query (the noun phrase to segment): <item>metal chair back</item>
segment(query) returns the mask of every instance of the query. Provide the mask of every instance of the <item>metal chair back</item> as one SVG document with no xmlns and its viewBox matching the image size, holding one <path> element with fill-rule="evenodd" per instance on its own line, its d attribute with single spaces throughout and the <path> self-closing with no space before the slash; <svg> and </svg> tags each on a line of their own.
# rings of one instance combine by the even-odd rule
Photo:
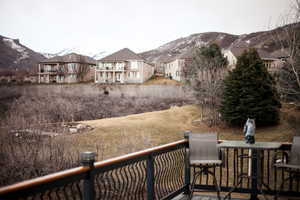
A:
<svg viewBox="0 0 300 200">
<path fill-rule="evenodd" d="M 193 161 L 202 161 L 219 160 L 219 155 L 217 145 L 218 136 L 217 133 L 207 133 L 203 134 L 191 133 L 189 136 L 189 140 L 190 158 L 190 162 Z"/>
<path fill-rule="evenodd" d="M 300 165 L 300 136 L 295 136 L 293 139 L 293 143 L 291 149 L 290 160 L 289 164 L 296 165 Z"/>
</svg>

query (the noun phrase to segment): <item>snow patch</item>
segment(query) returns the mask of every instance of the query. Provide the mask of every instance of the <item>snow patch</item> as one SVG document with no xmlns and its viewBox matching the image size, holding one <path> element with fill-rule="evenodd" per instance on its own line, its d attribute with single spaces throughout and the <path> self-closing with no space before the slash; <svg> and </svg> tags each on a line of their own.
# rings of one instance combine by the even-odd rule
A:
<svg viewBox="0 0 300 200">
<path fill-rule="evenodd" d="M 57 56 L 64 56 L 71 53 L 75 53 L 90 57 L 97 60 L 102 58 L 108 55 L 109 52 L 104 51 L 96 52 L 98 53 L 86 51 L 84 48 L 78 47 L 74 47 L 72 48 L 66 48 L 56 53 L 51 53 L 39 52 L 42 54 L 47 58 L 51 58 Z"/>
<path fill-rule="evenodd" d="M 247 44 L 251 44 L 249 43 L 252 41 L 249 40 L 245 41 Z"/>
<path fill-rule="evenodd" d="M 220 35 L 219 37 L 219 41 L 220 40 L 224 39 L 225 36 L 224 35 Z"/>
<path fill-rule="evenodd" d="M 19 52 L 21 55 L 18 59 L 13 62 L 16 63 L 16 64 L 20 62 L 20 61 L 24 59 L 29 58 L 29 55 L 25 48 L 21 46 L 16 43 L 15 42 L 13 39 L 7 38 L 3 38 L 4 43 L 9 46 L 13 49 Z"/>
</svg>

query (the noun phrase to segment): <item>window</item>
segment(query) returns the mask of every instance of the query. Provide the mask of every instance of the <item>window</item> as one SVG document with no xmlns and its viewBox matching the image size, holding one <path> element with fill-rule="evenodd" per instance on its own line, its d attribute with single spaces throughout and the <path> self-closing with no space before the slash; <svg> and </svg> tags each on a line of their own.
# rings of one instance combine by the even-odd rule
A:
<svg viewBox="0 0 300 200">
<path fill-rule="evenodd" d="M 68 63 L 68 72 L 72 72 L 70 73 L 75 72 L 76 67 L 76 63 Z"/>
<path fill-rule="evenodd" d="M 138 65 L 137 61 L 132 61 L 131 64 L 131 69 L 138 69 Z"/>
<path fill-rule="evenodd" d="M 133 78 L 134 76 L 134 72 L 130 72 L 129 75 L 129 77 Z"/>
<path fill-rule="evenodd" d="M 131 78 L 140 78 L 140 73 L 135 71 L 132 71 L 128 73 L 128 77 Z"/>
<path fill-rule="evenodd" d="M 103 64 L 105 69 L 111 69 L 112 67 L 112 63 L 105 63 Z"/>
<path fill-rule="evenodd" d="M 123 70 L 124 68 L 124 63 L 116 63 L 116 69 L 119 70 Z"/>
</svg>

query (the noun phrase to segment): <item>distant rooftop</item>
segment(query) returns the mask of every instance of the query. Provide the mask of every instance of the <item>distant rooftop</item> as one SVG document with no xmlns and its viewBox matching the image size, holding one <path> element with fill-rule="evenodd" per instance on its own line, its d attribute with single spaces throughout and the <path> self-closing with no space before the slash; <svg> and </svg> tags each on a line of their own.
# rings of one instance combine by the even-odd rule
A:
<svg viewBox="0 0 300 200">
<path fill-rule="evenodd" d="M 281 58 L 288 57 L 288 53 L 284 50 L 278 50 L 271 53 L 261 49 L 256 49 L 260 57 L 264 59 L 270 59 Z M 230 50 L 234 55 L 236 57 L 240 56 L 244 51 L 248 49 L 249 48 L 241 47 L 233 47 L 235 48 L 231 48 Z"/>
<path fill-rule="evenodd" d="M 122 49 L 116 52 L 101 59 L 98 61 L 114 61 L 112 62 L 119 61 L 136 60 L 145 60 L 140 56 L 138 55 L 134 52 L 127 48 L 123 48 L 125 49 Z"/>
</svg>

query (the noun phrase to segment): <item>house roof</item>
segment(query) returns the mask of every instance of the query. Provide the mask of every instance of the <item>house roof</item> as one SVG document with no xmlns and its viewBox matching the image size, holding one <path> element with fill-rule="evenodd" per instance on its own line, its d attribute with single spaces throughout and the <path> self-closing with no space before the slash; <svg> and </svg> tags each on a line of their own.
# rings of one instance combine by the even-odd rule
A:
<svg viewBox="0 0 300 200">
<path fill-rule="evenodd" d="M 127 48 L 123 48 L 125 49 L 122 49 L 116 52 L 101 59 L 99 61 L 119 61 L 136 60 L 144 60 L 143 58 L 135 53 L 129 49 Z"/>
<path fill-rule="evenodd" d="M 86 56 L 74 53 L 72 53 L 62 56 L 57 56 L 47 59 L 44 60 L 39 63 L 81 63 L 94 64 L 95 66 L 96 62 L 93 58 Z"/>
<path fill-rule="evenodd" d="M 262 59 L 275 59 L 284 57 L 288 57 L 288 55 L 286 51 L 284 50 L 278 50 L 274 52 L 271 53 L 261 49 L 256 49 L 259 55 Z M 236 57 L 240 56 L 244 51 L 248 49 L 249 48 L 241 47 L 233 47 L 235 48 L 231 48 L 230 50 L 233 54 Z"/>
<path fill-rule="evenodd" d="M 273 54 L 270 54 L 274 57 L 279 58 L 285 58 L 289 57 L 289 54 L 287 50 L 285 49 L 281 49 L 277 50 L 271 53 Z"/>
</svg>

